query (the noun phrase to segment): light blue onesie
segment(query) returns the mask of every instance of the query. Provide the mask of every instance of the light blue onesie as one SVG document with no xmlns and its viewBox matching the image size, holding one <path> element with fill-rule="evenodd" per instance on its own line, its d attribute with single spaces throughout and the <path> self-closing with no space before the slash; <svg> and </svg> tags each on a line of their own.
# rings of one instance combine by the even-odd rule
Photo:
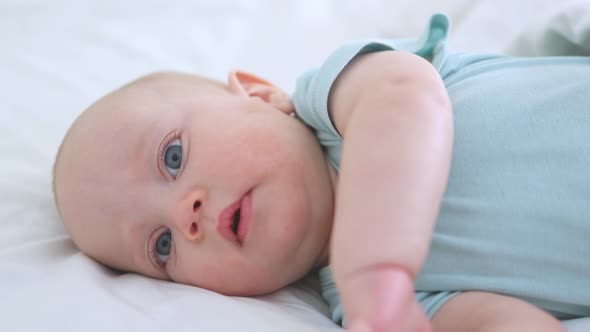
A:
<svg viewBox="0 0 590 332">
<path fill-rule="evenodd" d="M 372 40 L 353 43 L 336 50 L 320 68 L 309 71 L 299 78 L 293 99 L 298 116 L 314 129 L 330 161 L 338 170 L 342 140 L 329 118 L 327 106 L 330 87 L 341 71 L 356 55 L 387 50 L 411 51 L 430 60 L 443 79 L 453 106 L 455 132 L 451 171 L 426 262 L 415 283 L 417 298 L 430 318 L 450 298 L 466 290 L 480 290 L 507 294 L 524 299 L 547 310 L 559 318 L 590 317 L 590 57 L 564 57 L 518 58 L 493 55 L 475 55 L 450 52 L 445 43 L 449 22 L 444 15 L 436 15 L 431 18 L 427 31 L 421 40 Z M 335 322 L 341 323 L 343 314 L 330 270 L 327 266 L 320 271 L 324 296 L 330 305 Z M 389 153 L 387 146 L 383 146 L 383 153 Z"/>
</svg>

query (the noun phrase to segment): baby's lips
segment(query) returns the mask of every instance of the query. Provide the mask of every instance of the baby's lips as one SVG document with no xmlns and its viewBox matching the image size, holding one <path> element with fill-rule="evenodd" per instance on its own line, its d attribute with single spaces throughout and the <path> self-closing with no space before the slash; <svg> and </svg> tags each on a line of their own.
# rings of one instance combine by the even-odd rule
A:
<svg viewBox="0 0 590 332">
<path fill-rule="evenodd" d="M 240 211 L 240 219 L 238 231 L 237 236 L 240 242 L 243 243 L 245 238 L 247 235 L 250 227 L 252 223 L 253 210 L 252 197 L 252 192 L 250 189 L 246 194 L 241 200 Z"/>
<path fill-rule="evenodd" d="M 232 227 L 233 221 L 233 217 L 235 213 L 240 207 L 242 203 L 243 197 L 232 203 L 224 209 L 223 209 L 218 218 L 217 229 L 222 236 L 228 240 L 234 242 L 239 243 L 240 241 L 237 235 L 233 232 Z"/>
</svg>

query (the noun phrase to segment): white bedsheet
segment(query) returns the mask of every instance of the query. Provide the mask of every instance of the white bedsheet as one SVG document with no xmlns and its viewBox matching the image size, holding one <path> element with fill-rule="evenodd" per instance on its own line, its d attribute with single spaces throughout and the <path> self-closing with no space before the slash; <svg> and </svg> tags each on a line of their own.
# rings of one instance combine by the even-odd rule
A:
<svg viewBox="0 0 590 332">
<path fill-rule="evenodd" d="M 63 134 L 73 120 L 89 103 L 115 87 L 148 72 L 164 69 L 184 70 L 223 79 L 229 69 L 240 68 L 261 74 L 291 92 L 295 77 L 304 70 L 317 65 L 336 47 L 351 38 L 416 36 L 420 32 L 431 12 L 442 11 L 452 16 L 454 29 L 449 42 L 455 50 L 499 52 L 509 45 L 532 18 L 539 18 L 544 11 L 560 9 L 564 3 L 553 0 L 407 0 L 323 1 L 311 0 L 289 1 L 263 0 L 181 1 L 1 0 L 0 8 L 0 331 L 151 331 L 170 330 L 195 331 L 341 331 L 326 316 L 327 309 L 316 290 L 314 280 L 310 279 L 271 295 L 252 299 L 227 297 L 193 287 L 154 280 L 131 274 L 118 275 L 82 255 L 68 238 L 58 220 L 51 192 L 51 168 L 55 152 Z M 590 331 L 590 322 L 580 320 L 569 324 L 572 331 Z"/>
</svg>

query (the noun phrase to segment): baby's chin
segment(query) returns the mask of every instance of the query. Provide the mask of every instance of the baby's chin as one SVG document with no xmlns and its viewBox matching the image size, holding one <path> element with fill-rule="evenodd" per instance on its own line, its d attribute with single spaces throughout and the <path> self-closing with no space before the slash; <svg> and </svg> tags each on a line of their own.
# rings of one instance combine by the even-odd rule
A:
<svg viewBox="0 0 590 332">
<path fill-rule="evenodd" d="M 238 283 L 205 287 L 201 285 L 193 283 L 187 283 L 185 284 L 205 289 L 228 296 L 239 296 L 248 297 L 259 296 L 271 293 L 283 288 L 289 285 L 289 283 L 283 283 L 269 282 L 269 280 L 261 280 L 251 283 Z"/>
<path fill-rule="evenodd" d="M 294 276 L 291 277 L 281 276 L 275 273 L 266 273 L 262 275 L 248 275 L 244 273 L 235 273 L 236 278 L 227 278 L 211 280 L 210 282 L 199 282 L 192 280 L 171 280 L 171 281 L 189 285 L 205 289 L 228 296 L 241 296 L 248 297 L 264 295 L 271 293 L 286 287 L 301 278 Z"/>
</svg>

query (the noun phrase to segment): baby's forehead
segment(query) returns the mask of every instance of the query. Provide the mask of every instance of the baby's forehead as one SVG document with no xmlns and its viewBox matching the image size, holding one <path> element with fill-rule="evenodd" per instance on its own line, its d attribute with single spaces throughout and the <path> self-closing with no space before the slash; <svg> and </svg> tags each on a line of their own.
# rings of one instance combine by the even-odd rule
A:
<svg viewBox="0 0 590 332">
<path fill-rule="evenodd" d="M 100 99 L 86 111 L 90 112 L 99 111 L 96 113 L 105 113 L 114 118 L 127 117 L 131 116 L 140 118 L 153 115 L 159 112 L 169 112 L 174 109 L 172 105 L 179 103 L 185 100 L 193 100 L 201 98 L 204 96 L 210 97 L 219 95 L 227 92 L 223 84 L 196 76 L 176 73 L 172 74 L 166 73 L 158 73 L 140 79 L 130 83 L 112 92 Z"/>
<path fill-rule="evenodd" d="M 143 127 L 148 123 L 156 121 L 158 115 L 165 110 L 160 106 L 165 104 L 161 97 L 144 89 L 134 89 L 127 91 L 120 91 L 107 95 L 96 102 L 81 114 L 70 130 L 72 135 L 69 135 L 73 142 L 85 140 L 83 139 L 91 139 L 93 144 L 98 142 L 95 140 L 108 140 L 122 136 L 126 136 Z"/>
<path fill-rule="evenodd" d="M 97 122 L 91 130 L 84 132 L 86 126 L 91 127 L 83 122 L 79 123 L 78 132 L 73 135 L 65 148 L 56 176 L 56 193 L 61 214 L 65 225 L 75 242 L 83 251 L 99 261 L 118 268 L 125 268 L 127 264 L 111 262 L 111 252 L 114 248 L 123 249 L 125 241 L 121 234 L 123 224 L 133 216 L 130 206 L 140 206 L 137 195 L 131 195 L 130 190 L 137 187 L 143 173 L 138 165 L 141 159 L 150 159 L 137 151 L 139 131 L 134 129 L 138 123 L 114 127 L 109 126 L 107 121 Z M 124 257 L 124 262 L 129 262 L 128 257 Z"/>
<path fill-rule="evenodd" d="M 56 164 L 56 189 L 61 189 L 65 192 L 80 191 L 89 183 L 95 186 L 116 177 L 125 171 L 129 161 L 133 161 L 136 156 L 135 152 L 149 129 L 150 124 L 157 123 L 154 113 L 150 111 L 148 107 L 141 107 L 142 103 L 135 101 L 136 95 L 130 94 L 107 95 L 86 110 L 74 123 L 64 139 Z"/>
</svg>

